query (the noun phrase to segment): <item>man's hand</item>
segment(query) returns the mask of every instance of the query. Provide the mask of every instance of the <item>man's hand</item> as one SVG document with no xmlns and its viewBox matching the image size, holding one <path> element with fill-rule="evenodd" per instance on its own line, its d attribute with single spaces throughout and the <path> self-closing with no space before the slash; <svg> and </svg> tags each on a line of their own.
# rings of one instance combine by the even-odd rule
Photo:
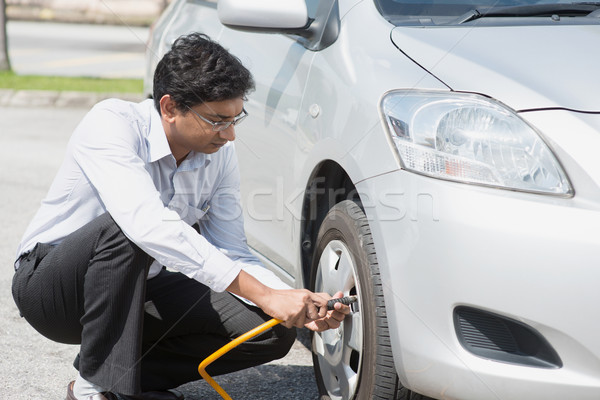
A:
<svg viewBox="0 0 600 400">
<path fill-rule="evenodd" d="M 288 328 L 295 327 L 301 328 L 311 321 L 318 320 L 326 317 L 328 313 L 327 306 L 327 301 L 330 296 L 314 293 L 304 289 L 275 290 L 270 289 L 268 294 L 255 302 L 264 312 L 273 317 L 282 320 L 282 324 Z"/>
<path fill-rule="evenodd" d="M 330 329 L 335 329 L 339 327 L 341 323 L 350 312 L 350 307 L 341 303 L 335 303 L 334 308 L 336 309 L 328 311 L 325 317 L 317 319 L 307 322 L 304 326 L 309 329 L 316 332 L 321 332 Z M 344 295 L 342 292 L 338 292 L 331 298 L 340 298 Z M 320 294 L 326 296 L 326 294 Z"/>
<path fill-rule="evenodd" d="M 226 290 L 241 296 L 253 302 L 267 314 L 274 318 L 282 320 L 282 324 L 288 328 L 295 327 L 299 328 L 306 327 L 314 331 L 320 331 L 338 327 L 350 310 L 348 306 L 339 303 L 335 304 L 335 310 L 327 311 L 327 302 L 331 297 L 326 293 L 314 293 L 305 289 L 299 289 L 277 290 L 269 288 L 244 271 L 241 272 Z M 334 298 L 342 297 L 342 292 L 337 292 Z"/>
</svg>

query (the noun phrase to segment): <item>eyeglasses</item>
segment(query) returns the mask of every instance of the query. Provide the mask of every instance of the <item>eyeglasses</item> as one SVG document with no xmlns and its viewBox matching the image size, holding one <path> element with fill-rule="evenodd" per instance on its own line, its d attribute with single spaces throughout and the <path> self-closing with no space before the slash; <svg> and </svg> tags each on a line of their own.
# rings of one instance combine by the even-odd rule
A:
<svg viewBox="0 0 600 400">
<path fill-rule="evenodd" d="M 232 121 L 212 121 L 204 117 L 197 112 L 193 110 L 193 109 L 186 105 L 186 107 L 203 121 L 211 125 L 213 131 L 218 132 L 228 129 L 231 125 L 235 126 L 243 121 L 248 115 L 247 111 L 243 108 L 241 113 L 234 117 Z"/>
</svg>

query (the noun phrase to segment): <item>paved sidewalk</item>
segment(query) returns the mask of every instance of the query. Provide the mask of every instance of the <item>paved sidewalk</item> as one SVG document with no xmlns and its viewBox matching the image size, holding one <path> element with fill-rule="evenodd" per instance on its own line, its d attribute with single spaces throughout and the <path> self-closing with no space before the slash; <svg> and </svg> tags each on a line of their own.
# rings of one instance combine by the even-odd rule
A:
<svg viewBox="0 0 600 400">
<path fill-rule="evenodd" d="M 47 107 L 70 108 L 90 108 L 101 100 L 109 98 L 117 98 L 137 102 L 141 101 L 145 98 L 144 95 L 135 93 L 105 93 L 61 91 L 23 90 L 4 89 L 0 89 L 0 107 Z"/>
</svg>

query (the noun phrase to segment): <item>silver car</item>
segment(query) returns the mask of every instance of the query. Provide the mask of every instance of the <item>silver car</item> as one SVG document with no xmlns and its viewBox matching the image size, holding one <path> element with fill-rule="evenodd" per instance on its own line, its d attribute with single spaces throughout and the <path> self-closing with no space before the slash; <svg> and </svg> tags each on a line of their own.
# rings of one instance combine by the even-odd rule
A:
<svg viewBox="0 0 600 400">
<path fill-rule="evenodd" d="M 242 176 L 241 190 L 248 242 L 254 252 L 289 285 L 333 293 L 340 290 L 359 299 L 341 328 L 312 336 L 316 381 L 324 399 L 410 399 L 423 398 L 474 400 L 555 399 L 600 399 L 600 60 L 600 3 L 516 0 L 246 0 L 174 0 L 153 29 L 148 52 L 146 90 L 150 93 L 154 66 L 176 37 L 194 31 L 206 33 L 229 49 L 252 71 L 258 86 L 246 103 L 250 117 L 237 130 L 236 144 Z"/>
</svg>

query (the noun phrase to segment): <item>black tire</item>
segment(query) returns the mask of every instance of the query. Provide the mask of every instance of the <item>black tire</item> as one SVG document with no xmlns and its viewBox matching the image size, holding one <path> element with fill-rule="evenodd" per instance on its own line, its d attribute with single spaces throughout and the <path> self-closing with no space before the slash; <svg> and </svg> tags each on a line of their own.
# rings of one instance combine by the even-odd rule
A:
<svg viewBox="0 0 600 400">
<path fill-rule="evenodd" d="M 380 274 L 371 232 L 365 214 L 354 202 L 347 200 L 336 204 L 328 213 L 319 229 L 311 270 L 311 290 L 332 293 L 342 290 L 345 295 L 357 294 L 358 299 L 353 312 L 342 324 L 338 330 L 312 334 L 311 341 L 315 373 L 321 399 L 336 400 L 413 399 L 414 394 L 399 385 L 393 361 Z"/>
</svg>

